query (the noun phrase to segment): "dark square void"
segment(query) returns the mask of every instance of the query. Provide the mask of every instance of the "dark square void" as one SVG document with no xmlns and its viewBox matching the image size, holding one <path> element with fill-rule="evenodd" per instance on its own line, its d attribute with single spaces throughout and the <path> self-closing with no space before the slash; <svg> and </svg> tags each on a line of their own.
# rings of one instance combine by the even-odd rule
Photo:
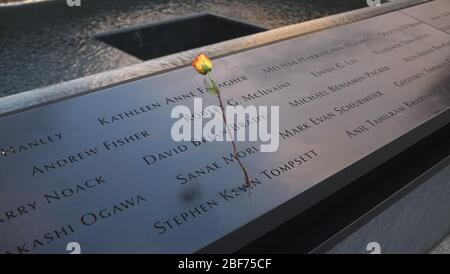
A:
<svg viewBox="0 0 450 274">
<path fill-rule="evenodd" d="M 101 34 L 95 37 L 102 41 L 142 60 L 147 60 L 215 43 L 264 31 L 267 29 L 252 24 L 221 16 L 206 13 L 153 23 L 146 25 L 124 29 L 112 32 Z"/>
</svg>

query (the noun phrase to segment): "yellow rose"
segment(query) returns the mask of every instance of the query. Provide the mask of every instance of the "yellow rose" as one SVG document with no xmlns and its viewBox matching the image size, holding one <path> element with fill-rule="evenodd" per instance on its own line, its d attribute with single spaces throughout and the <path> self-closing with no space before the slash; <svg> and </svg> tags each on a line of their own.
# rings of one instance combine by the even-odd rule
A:
<svg viewBox="0 0 450 274">
<path fill-rule="evenodd" d="M 205 75 L 209 72 L 212 71 L 213 66 L 211 60 L 204 54 L 199 54 L 192 63 L 192 65 L 200 74 Z"/>
</svg>

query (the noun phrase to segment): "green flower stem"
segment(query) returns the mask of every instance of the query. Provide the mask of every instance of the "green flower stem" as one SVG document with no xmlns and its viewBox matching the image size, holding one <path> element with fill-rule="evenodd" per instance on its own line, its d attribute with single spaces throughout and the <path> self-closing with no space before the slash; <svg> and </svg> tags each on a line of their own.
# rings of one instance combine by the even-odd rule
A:
<svg viewBox="0 0 450 274">
<path fill-rule="evenodd" d="M 226 115 L 224 105 L 221 97 L 221 93 L 219 88 L 217 84 L 213 78 L 212 77 L 209 71 L 208 70 L 207 75 L 213 86 L 217 94 L 218 99 L 219 101 L 219 105 L 222 111 L 222 114 L 223 120 L 227 128 L 227 130 L 231 138 L 232 142 L 233 151 L 236 156 L 236 158 L 244 174 L 245 180 L 245 186 L 249 188 L 251 187 L 250 177 L 246 168 L 242 162 L 241 163 L 240 159 L 237 154 L 238 154 L 237 148 L 235 143 L 233 139 L 233 134 L 232 136 L 231 130 L 228 124 L 226 119 Z"/>
</svg>

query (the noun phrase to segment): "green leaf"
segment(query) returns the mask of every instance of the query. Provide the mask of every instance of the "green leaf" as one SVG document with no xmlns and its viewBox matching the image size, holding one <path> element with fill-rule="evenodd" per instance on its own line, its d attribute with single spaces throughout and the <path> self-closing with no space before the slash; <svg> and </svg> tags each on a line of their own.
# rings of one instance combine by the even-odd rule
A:
<svg viewBox="0 0 450 274">
<path fill-rule="evenodd" d="M 217 91 L 214 86 L 210 81 L 208 78 L 204 78 L 204 84 L 205 88 L 208 92 L 209 93 L 212 95 L 216 95 L 218 94 Z"/>
<path fill-rule="evenodd" d="M 212 87 L 207 89 L 210 94 L 213 95 L 217 95 L 218 94 L 215 88 Z"/>
</svg>

